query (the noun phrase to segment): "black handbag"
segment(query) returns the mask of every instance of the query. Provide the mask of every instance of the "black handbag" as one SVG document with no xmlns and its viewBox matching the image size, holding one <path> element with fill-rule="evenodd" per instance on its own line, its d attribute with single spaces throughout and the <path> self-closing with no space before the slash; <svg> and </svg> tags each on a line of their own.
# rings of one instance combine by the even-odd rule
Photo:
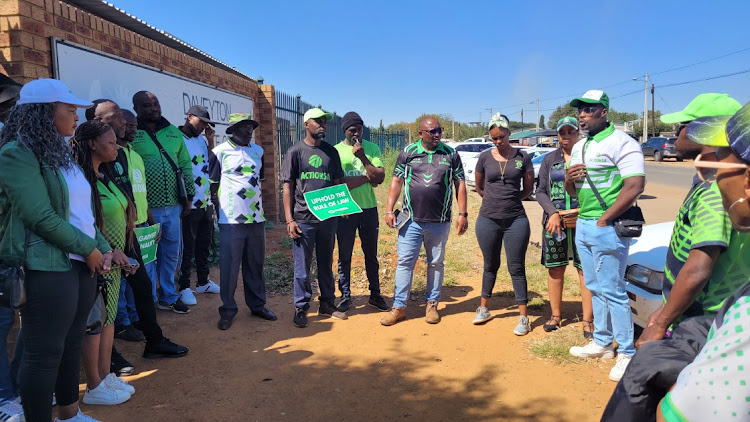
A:
<svg viewBox="0 0 750 422">
<path fill-rule="evenodd" d="M 25 233 L 24 257 L 20 265 L 7 265 L 0 262 L 0 306 L 7 307 L 14 309 L 20 309 L 26 304 L 25 277 L 25 273 L 24 266 L 26 261 L 29 242 L 30 231 L 26 228 Z"/>
<path fill-rule="evenodd" d="M 631 238 L 641 236 L 643 227 L 645 220 L 641 208 L 638 206 L 637 203 L 629 208 L 619 216 L 614 219 L 613 224 L 615 231 L 618 236 Z M 599 193 L 589 176 L 587 170 L 586 175 L 586 179 L 590 187 L 600 204 L 603 210 L 607 210 L 608 208 L 605 202 Z M 585 153 L 588 143 L 583 147 L 582 157 L 582 161 L 585 165 Z"/>
<path fill-rule="evenodd" d="M 162 155 L 168 162 L 172 168 L 176 176 L 177 191 L 178 195 L 178 199 L 184 209 L 189 208 L 189 200 L 185 184 L 183 171 L 176 164 L 165 150 L 158 140 L 155 135 L 150 136 Z"/>
<path fill-rule="evenodd" d="M 95 335 L 100 334 L 108 316 L 106 305 L 106 296 L 107 294 L 105 286 L 108 282 L 101 276 L 97 276 L 96 295 L 94 303 L 88 315 L 87 323 L 86 334 L 91 335 Z"/>
</svg>

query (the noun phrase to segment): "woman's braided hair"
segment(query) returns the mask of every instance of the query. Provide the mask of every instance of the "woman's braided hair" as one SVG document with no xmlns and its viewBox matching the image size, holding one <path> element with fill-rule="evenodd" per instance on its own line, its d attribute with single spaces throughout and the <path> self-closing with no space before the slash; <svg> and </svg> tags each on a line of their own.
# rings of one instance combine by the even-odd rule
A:
<svg viewBox="0 0 750 422">
<path fill-rule="evenodd" d="M 0 148 L 13 141 L 17 141 L 19 145 L 27 148 L 32 151 L 39 161 L 43 160 L 54 168 L 70 168 L 73 162 L 70 148 L 58 131 L 54 124 L 54 117 L 55 103 L 50 103 L 17 104 L 11 109 L 2 131 L 0 131 Z"/>
</svg>

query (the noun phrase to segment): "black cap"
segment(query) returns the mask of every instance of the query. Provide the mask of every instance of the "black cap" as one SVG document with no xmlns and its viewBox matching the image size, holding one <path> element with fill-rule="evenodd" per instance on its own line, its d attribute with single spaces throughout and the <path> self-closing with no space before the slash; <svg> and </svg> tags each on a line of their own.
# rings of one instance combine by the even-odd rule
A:
<svg viewBox="0 0 750 422">
<path fill-rule="evenodd" d="M 204 106 L 198 105 L 192 105 L 187 112 L 187 114 L 196 116 L 201 120 L 206 123 L 215 128 L 215 123 L 210 120 L 210 116 L 207 110 Z"/>
<path fill-rule="evenodd" d="M 350 127 L 356 124 L 360 124 L 364 125 L 363 121 L 359 114 L 353 111 L 350 111 L 345 114 L 342 119 L 342 130 L 346 131 Z"/>
</svg>

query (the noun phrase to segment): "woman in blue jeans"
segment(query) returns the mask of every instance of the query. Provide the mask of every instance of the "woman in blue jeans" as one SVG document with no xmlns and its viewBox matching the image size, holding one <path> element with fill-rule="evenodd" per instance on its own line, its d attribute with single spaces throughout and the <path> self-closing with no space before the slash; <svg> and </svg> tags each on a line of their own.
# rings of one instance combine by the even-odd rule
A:
<svg viewBox="0 0 750 422">
<path fill-rule="evenodd" d="M 483 255 L 484 263 L 481 298 L 473 323 L 481 324 L 493 319 L 488 309 L 489 301 L 496 279 L 501 260 L 500 255 L 503 241 L 506 241 L 506 258 L 520 315 L 518 323 L 514 330 L 515 335 L 527 335 L 531 330 L 527 312 L 527 282 L 525 268 L 525 257 L 530 235 L 530 225 L 521 201 L 531 194 L 534 181 L 534 171 L 530 158 L 522 151 L 511 146 L 509 142 L 510 131 L 507 116 L 496 114 L 489 123 L 489 133 L 495 147 L 481 153 L 477 162 L 475 172 L 476 190 L 483 199 L 475 227 L 477 239 Z"/>
</svg>

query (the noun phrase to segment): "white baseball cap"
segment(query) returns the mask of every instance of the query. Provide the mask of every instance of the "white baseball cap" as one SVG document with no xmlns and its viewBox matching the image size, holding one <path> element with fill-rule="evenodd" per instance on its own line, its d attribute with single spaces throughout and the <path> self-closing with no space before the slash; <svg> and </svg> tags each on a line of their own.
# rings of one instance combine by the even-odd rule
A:
<svg viewBox="0 0 750 422">
<path fill-rule="evenodd" d="M 72 105 L 82 108 L 88 108 L 94 105 L 92 102 L 81 99 L 73 95 L 71 91 L 65 83 L 56 79 L 38 79 L 27 83 L 21 88 L 19 98 L 16 104 L 28 104 L 51 103 L 58 102 Z"/>
</svg>

